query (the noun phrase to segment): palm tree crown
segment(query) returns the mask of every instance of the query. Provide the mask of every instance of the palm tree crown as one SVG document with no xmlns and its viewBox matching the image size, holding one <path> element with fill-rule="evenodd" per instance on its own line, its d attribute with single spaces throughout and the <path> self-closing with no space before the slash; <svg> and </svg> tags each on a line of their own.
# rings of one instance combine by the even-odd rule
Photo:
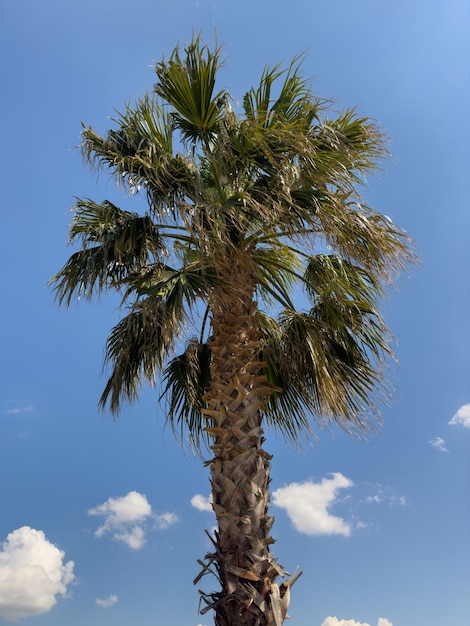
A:
<svg viewBox="0 0 470 626">
<path fill-rule="evenodd" d="M 326 102 L 315 97 L 301 73 L 300 57 L 286 67 L 265 68 L 258 86 L 249 89 L 239 106 L 224 89 L 217 91 L 216 81 L 221 62 L 221 48 L 209 49 L 197 37 L 155 65 L 157 80 L 154 90 L 117 114 L 114 128 L 101 137 L 90 127 L 83 127 L 82 151 L 87 162 L 108 172 L 132 194 L 145 194 L 148 208 L 144 215 L 125 210 L 108 201 L 76 200 L 69 241 L 80 246 L 52 280 L 58 301 L 67 305 L 78 295 L 91 300 L 98 292 L 119 291 L 125 314 L 108 336 L 105 359 L 111 372 L 99 403 L 118 413 L 123 401 L 136 401 L 142 383 L 154 384 L 161 373 L 168 402 L 168 421 L 175 430 L 188 433 L 192 444 L 208 443 L 215 455 L 212 465 L 213 494 L 218 490 L 215 474 L 229 472 L 223 461 L 228 439 L 244 418 L 252 425 L 238 428 L 245 433 L 234 448 L 262 447 L 262 422 L 280 430 L 287 437 L 297 442 L 317 424 L 337 423 L 349 432 L 367 431 L 377 421 L 377 399 L 388 397 L 383 368 L 391 354 L 388 331 L 377 308 L 388 285 L 413 257 L 409 239 L 391 220 L 362 203 L 358 190 L 386 153 L 384 136 L 375 124 L 349 110 L 332 115 Z M 280 623 L 279 593 L 271 590 L 267 608 L 254 577 L 275 579 L 267 565 L 249 575 L 247 565 L 222 566 L 224 546 L 220 514 L 215 556 L 225 595 L 238 594 L 238 609 L 248 603 L 230 583 L 233 574 L 260 607 L 255 623 Z M 217 607 L 217 623 L 236 623 L 220 597 L 213 594 L 207 604 Z M 265 528 L 258 532 L 268 533 L 270 523 L 265 510 Z M 297 310 L 294 300 L 300 299 L 304 308 Z"/>
</svg>

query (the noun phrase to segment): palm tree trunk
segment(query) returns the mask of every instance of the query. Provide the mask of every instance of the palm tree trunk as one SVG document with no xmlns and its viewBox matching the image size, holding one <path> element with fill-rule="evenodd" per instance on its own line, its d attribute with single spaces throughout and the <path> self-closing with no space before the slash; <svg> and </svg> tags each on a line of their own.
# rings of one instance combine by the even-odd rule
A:
<svg viewBox="0 0 470 626">
<path fill-rule="evenodd" d="M 272 389 L 262 372 L 257 319 L 257 305 L 254 299 L 253 273 L 248 270 L 245 257 L 241 262 L 230 261 L 231 288 L 213 292 L 211 301 L 212 323 L 211 360 L 211 387 L 205 398 L 211 428 L 213 459 L 208 462 L 210 468 L 213 504 L 218 526 L 213 540 L 215 552 L 206 556 L 205 572 L 213 565 L 221 585 L 221 593 L 202 594 L 209 608 L 215 608 L 215 626 L 247 626 L 270 625 L 281 626 L 286 613 L 288 600 L 288 587 L 276 584 L 275 579 L 286 574 L 271 555 L 270 546 L 273 542 L 270 532 L 274 519 L 268 513 L 269 502 L 270 462 L 271 456 L 263 450 L 262 411 Z"/>
</svg>

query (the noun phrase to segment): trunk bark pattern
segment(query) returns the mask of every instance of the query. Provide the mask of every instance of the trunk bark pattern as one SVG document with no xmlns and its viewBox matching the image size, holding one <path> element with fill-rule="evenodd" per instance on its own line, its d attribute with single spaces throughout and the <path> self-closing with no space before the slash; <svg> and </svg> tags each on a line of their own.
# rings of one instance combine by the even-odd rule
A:
<svg viewBox="0 0 470 626">
<path fill-rule="evenodd" d="M 221 592 L 208 594 L 201 593 L 206 605 L 201 612 L 214 608 L 216 626 L 281 626 L 286 615 L 290 586 L 298 575 L 278 586 L 276 579 L 287 574 L 276 562 L 270 551 L 270 546 L 274 541 L 270 534 L 274 518 L 269 515 L 270 456 L 262 447 L 264 440 L 262 425 L 263 408 L 272 390 L 262 370 L 264 364 L 260 360 L 260 349 L 253 275 L 245 258 L 241 261 L 230 259 L 231 287 L 214 291 L 211 301 L 212 324 L 211 357 L 211 387 L 204 399 L 207 407 L 205 411 L 210 423 L 208 430 L 212 438 L 213 459 L 209 461 L 213 502 L 218 527 L 212 540 L 215 550 L 206 556 L 206 562 L 195 582 L 210 571 L 216 575 L 221 585 Z"/>
</svg>

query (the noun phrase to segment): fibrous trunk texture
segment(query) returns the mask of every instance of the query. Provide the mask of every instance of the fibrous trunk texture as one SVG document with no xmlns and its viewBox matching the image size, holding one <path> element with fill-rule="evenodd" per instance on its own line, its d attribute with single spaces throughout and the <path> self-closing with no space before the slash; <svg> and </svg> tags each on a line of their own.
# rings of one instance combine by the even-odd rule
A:
<svg viewBox="0 0 470 626">
<path fill-rule="evenodd" d="M 206 413 L 211 423 L 212 449 L 214 456 L 208 463 L 210 467 L 213 505 L 218 527 L 212 539 L 215 551 L 207 556 L 202 574 L 214 570 L 221 585 L 221 592 L 202 595 L 207 605 L 203 611 L 214 609 L 216 626 L 281 626 L 286 614 L 291 580 L 278 585 L 275 579 L 287 575 L 271 555 L 270 546 L 274 541 L 270 535 L 273 518 L 268 514 L 270 457 L 263 449 L 262 410 L 272 389 L 262 371 L 254 288 L 252 276 L 245 263 L 238 263 L 231 259 L 231 288 L 214 292 L 212 297 L 211 386 L 205 398 L 207 408 Z"/>
</svg>

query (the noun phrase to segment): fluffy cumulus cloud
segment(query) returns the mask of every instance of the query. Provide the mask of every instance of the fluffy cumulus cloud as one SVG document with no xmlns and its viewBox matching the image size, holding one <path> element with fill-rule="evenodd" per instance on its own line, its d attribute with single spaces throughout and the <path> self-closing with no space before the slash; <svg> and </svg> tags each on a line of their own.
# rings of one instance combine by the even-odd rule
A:
<svg viewBox="0 0 470 626">
<path fill-rule="evenodd" d="M 115 605 L 118 601 L 118 596 L 116 595 L 110 595 L 109 597 L 105 598 L 98 598 L 96 599 L 96 603 L 97 605 L 102 607 L 103 608 L 109 608 Z"/>
<path fill-rule="evenodd" d="M 200 494 L 196 494 L 191 500 L 191 505 L 195 508 L 201 511 L 208 511 L 212 512 L 213 510 L 212 505 L 212 501 L 211 496 L 206 497 Z"/>
<path fill-rule="evenodd" d="M 167 512 L 160 514 L 154 513 L 145 495 L 131 490 L 127 495 L 115 498 L 111 497 L 104 503 L 87 511 L 90 516 L 100 516 L 104 518 L 104 522 L 95 532 L 95 536 L 99 538 L 108 533 L 117 541 L 124 542 L 130 549 L 139 550 L 144 546 L 146 541 L 145 535 L 150 524 L 159 529 L 164 529 L 177 522 L 179 518 L 173 513 Z"/>
<path fill-rule="evenodd" d="M 442 437 L 437 437 L 429 441 L 430 445 L 443 452 L 447 452 L 449 451 L 447 447 L 445 445 L 445 441 Z"/>
<path fill-rule="evenodd" d="M 456 413 L 449 422 L 450 425 L 462 426 L 470 429 L 470 404 L 466 404 L 460 407 Z"/>
<path fill-rule="evenodd" d="M 353 482 L 340 473 L 333 473 L 330 478 L 325 478 L 319 483 L 308 481 L 301 483 L 293 483 L 276 490 L 272 495 L 272 500 L 275 505 L 285 509 L 294 526 L 299 532 L 311 535 L 332 535 L 336 534 L 350 536 L 351 526 L 342 518 L 332 515 L 328 510 L 334 503 L 338 496 L 339 490 L 353 486 Z"/>
<path fill-rule="evenodd" d="M 11 532 L 0 546 L 0 617 L 6 620 L 14 622 L 24 617 L 32 616 L 47 612 L 57 603 L 57 597 L 64 597 L 67 592 L 67 586 L 74 580 L 73 561 L 64 562 L 64 552 L 47 540 L 43 531 L 24 526 Z"/>
<path fill-rule="evenodd" d="M 330 616 L 323 622 L 321 626 L 371 626 L 370 624 L 356 621 L 352 619 L 345 620 Z M 383 618 L 379 618 L 376 626 L 394 626 L 388 619 Z"/>
</svg>

